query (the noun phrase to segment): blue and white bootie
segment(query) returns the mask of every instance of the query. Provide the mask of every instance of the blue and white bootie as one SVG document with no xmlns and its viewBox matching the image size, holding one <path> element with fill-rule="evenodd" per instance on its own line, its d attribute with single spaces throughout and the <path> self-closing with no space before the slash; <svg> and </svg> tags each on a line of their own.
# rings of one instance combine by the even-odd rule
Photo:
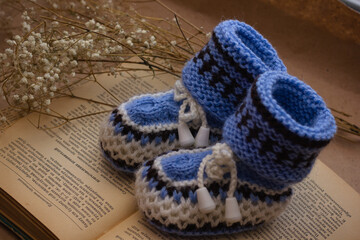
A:
<svg viewBox="0 0 360 240">
<path fill-rule="evenodd" d="M 109 118 L 103 125 L 100 132 L 100 144 L 105 157 L 119 170 L 132 172 L 146 160 L 152 159 L 161 154 L 181 148 L 205 147 L 219 141 L 221 136 L 221 130 L 225 121 L 235 110 L 244 98 L 252 82 L 261 74 L 270 70 L 286 71 L 286 68 L 269 42 L 265 39 L 249 25 L 233 20 L 229 20 L 221 23 L 214 29 L 213 34 L 207 45 L 188 62 L 182 71 L 182 81 L 178 81 L 175 85 L 174 90 L 162 93 L 137 96 L 122 104 L 112 112 Z"/>
<path fill-rule="evenodd" d="M 135 188 L 139 208 L 153 225 L 164 231 L 184 235 L 212 235 L 234 233 L 252 229 L 272 219 L 281 213 L 289 202 L 292 195 L 291 185 L 300 181 L 309 173 L 319 152 L 329 143 L 336 131 L 336 122 L 320 96 L 306 84 L 296 78 L 280 72 L 269 72 L 264 74 L 254 83 L 237 111 L 226 120 L 223 129 L 223 141 L 211 147 L 200 149 L 175 151 L 146 162 L 137 172 Z"/>
</svg>

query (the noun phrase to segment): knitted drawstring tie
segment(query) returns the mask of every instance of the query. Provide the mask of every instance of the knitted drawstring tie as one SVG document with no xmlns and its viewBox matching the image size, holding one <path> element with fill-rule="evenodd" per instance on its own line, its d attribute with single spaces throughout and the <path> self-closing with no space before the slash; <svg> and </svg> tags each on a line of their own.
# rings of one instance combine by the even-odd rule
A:
<svg viewBox="0 0 360 240">
<path fill-rule="evenodd" d="M 206 156 L 202 161 L 199 167 L 197 176 L 198 188 L 196 192 L 198 201 L 199 209 L 202 213 L 209 213 L 213 211 L 216 206 L 207 189 L 204 185 L 204 169 L 208 177 L 215 180 L 222 180 L 225 173 L 230 172 L 230 182 L 225 205 L 225 219 L 228 223 L 232 223 L 237 222 L 241 220 L 241 215 L 237 199 L 233 196 L 237 185 L 237 171 L 236 164 L 233 158 L 233 154 L 230 148 L 227 144 L 223 143 L 218 143 L 212 147 L 212 154 Z"/>
<path fill-rule="evenodd" d="M 206 117 L 205 113 L 202 108 L 192 97 L 183 84 L 179 79 L 175 84 L 174 89 L 174 100 L 179 101 L 183 100 L 182 104 L 179 111 L 179 122 L 178 126 L 179 142 L 182 147 L 189 147 L 195 144 L 196 147 L 205 147 L 209 145 L 209 136 L 210 130 L 208 126 Z M 191 121 L 198 121 L 201 120 L 201 126 L 194 140 L 187 123 Z"/>
</svg>

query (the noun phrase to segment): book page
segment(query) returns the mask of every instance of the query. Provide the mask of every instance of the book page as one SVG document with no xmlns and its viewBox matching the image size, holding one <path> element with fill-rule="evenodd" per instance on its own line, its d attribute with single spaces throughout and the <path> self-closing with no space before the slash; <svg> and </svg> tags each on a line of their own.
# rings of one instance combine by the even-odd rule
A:
<svg viewBox="0 0 360 240">
<path fill-rule="evenodd" d="M 55 234 L 59 239 L 95 239 L 136 211 L 136 204 L 133 193 L 134 180 L 131 175 L 117 173 L 101 155 L 98 144 L 98 138 L 99 126 L 109 113 L 90 115 L 93 113 L 111 110 L 112 107 L 91 103 L 87 101 L 65 98 L 59 98 L 50 106 L 65 117 L 76 117 L 82 114 L 89 114 L 88 117 L 77 119 L 64 125 L 61 119 L 40 117 L 41 125 L 50 129 L 40 130 L 33 126 L 40 120 L 36 113 L 17 121 L 0 136 L 0 187 L 16 200 Z M 141 92 L 154 92 L 168 89 L 173 85 L 174 79 L 167 76 L 166 79 L 155 78 L 147 73 L 148 78 L 144 75 L 137 77 L 135 75 L 117 78 L 102 76 L 98 79 L 118 100 L 112 97 L 97 84 L 90 82 L 83 84 L 75 93 L 85 98 L 90 98 L 117 105 L 128 98 Z"/>
<path fill-rule="evenodd" d="M 320 161 L 318 160 L 309 176 L 302 182 L 294 187 L 294 196 L 291 203 L 287 208 L 279 217 L 254 231 L 250 231 L 237 234 L 212 237 L 200 237 L 193 238 L 207 240 L 214 239 L 253 240 L 260 239 L 264 240 L 283 239 L 316 240 L 321 240 L 326 239 L 335 240 L 339 239 L 346 240 L 353 240 L 360 239 L 360 195 L 356 192 L 330 169 Z M 174 235 L 166 234 L 151 226 L 140 212 L 137 212 L 117 226 L 99 240 L 123 240 L 127 239 L 142 240 L 163 240 L 167 239 L 172 240 L 184 239 L 184 237 Z"/>
</svg>

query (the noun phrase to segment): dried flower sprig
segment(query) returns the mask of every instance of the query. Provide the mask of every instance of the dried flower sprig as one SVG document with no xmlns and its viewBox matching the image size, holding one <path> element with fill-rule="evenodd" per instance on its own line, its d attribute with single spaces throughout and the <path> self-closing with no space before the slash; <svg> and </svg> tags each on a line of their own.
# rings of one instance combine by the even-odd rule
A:
<svg viewBox="0 0 360 240">
<path fill-rule="evenodd" d="M 0 82 L 2 95 L 11 107 L 28 113 L 33 112 L 59 117 L 50 110 L 51 101 L 54 97 L 65 96 L 80 98 L 71 92 L 73 84 L 93 78 L 94 82 L 103 87 L 95 78 L 95 73 L 107 73 L 116 76 L 124 71 L 138 70 L 122 65 L 128 63 L 145 66 L 154 74 L 160 71 L 180 76 L 181 67 L 194 51 L 190 44 L 200 47 L 206 39 L 201 39 L 194 34 L 184 41 L 185 35 L 178 22 L 174 24 L 171 20 L 144 17 L 135 11 L 129 4 L 121 3 L 86 1 L 46 1 L 41 4 L 30 0 L 24 1 L 20 0 L 15 2 L 16 8 L 22 10 L 22 33 L 6 41 L 9 47 L 0 56 L 0 68 L 1 73 Z M 176 26 L 182 31 L 170 31 Z M 160 28 L 156 22 L 160 22 L 165 26 Z M 68 122 L 72 119 L 63 118 Z M 108 90 L 103 88 L 115 98 Z M 96 103 L 108 105 L 97 101 Z"/>
<path fill-rule="evenodd" d="M 40 115 L 46 115 L 59 118 L 65 123 L 78 118 L 100 113 L 98 112 L 70 118 L 61 115 L 50 107 L 53 99 L 61 97 L 71 97 L 107 106 L 111 104 L 81 97 L 73 94 L 72 88 L 83 81 L 92 81 L 101 87 L 111 96 L 117 100 L 113 94 L 96 80 L 96 74 L 105 73 L 115 76 L 140 70 L 147 70 L 152 74 L 167 73 L 180 77 L 183 64 L 206 43 L 210 35 L 178 15 L 159 0 L 153 0 L 169 12 L 170 18 L 163 18 L 143 16 L 135 10 L 131 2 L 82 0 L 76 1 L 45 0 L 40 3 L 34 0 L 20 0 L 12 1 L 0 0 L 0 6 L 5 5 L 20 12 L 22 20 L 21 33 L 15 34 L 7 42 L 8 47 L 0 55 L 0 94 L 14 110 L 18 110 L 23 113 L 38 112 L 39 116 L 37 127 L 40 127 Z M 339 127 L 347 132 L 360 136 L 359 128 L 343 119 L 343 114 L 337 115 L 336 120 Z M 0 13 L 0 24 L 10 22 L 10 17 L 2 18 Z M 0 115 L 0 121 L 6 121 L 5 117 Z M 148 1 L 136 1 L 140 3 Z"/>
</svg>

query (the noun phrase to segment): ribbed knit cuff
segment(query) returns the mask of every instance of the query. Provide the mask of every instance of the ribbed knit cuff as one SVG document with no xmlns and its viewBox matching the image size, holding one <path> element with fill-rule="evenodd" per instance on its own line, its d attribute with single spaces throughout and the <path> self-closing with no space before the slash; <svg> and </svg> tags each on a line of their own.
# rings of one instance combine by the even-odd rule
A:
<svg viewBox="0 0 360 240">
<path fill-rule="evenodd" d="M 224 125 L 223 132 L 224 141 L 229 145 L 240 160 L 239 164 L 245 164 L 251 168 L 260 175 L 268 180 L 284 184 L 299 182 L 309 173 L 318 154 L 329 143 L 336 131 L 336 126 L 334 118 L 322 99 L 316 92 L 303 82 L 283 72 L 266 72 L 252 86 L 236 113 L 229 118 Z"/>
<path fill-rule="evenodd" d="M 182 79 L 185 86 L 189 91 L 195 100 L 202 106 L 211 122 L 217 127 L 222 127 L 224 122 L 235 110 L 245 97 L 247 91 L 255 79 L 261 74 L 270 70 L 285 71 L 287 70 L 274 49 L 266 39 L 250 26 L 244 23 L 234 20 L 229 20 L 221 23 L 215 28 L 211 38 L 201 51 L 196 54 L 194 58 L 189 61 L 184 68 L 182 74 Z"/>
</svg>

